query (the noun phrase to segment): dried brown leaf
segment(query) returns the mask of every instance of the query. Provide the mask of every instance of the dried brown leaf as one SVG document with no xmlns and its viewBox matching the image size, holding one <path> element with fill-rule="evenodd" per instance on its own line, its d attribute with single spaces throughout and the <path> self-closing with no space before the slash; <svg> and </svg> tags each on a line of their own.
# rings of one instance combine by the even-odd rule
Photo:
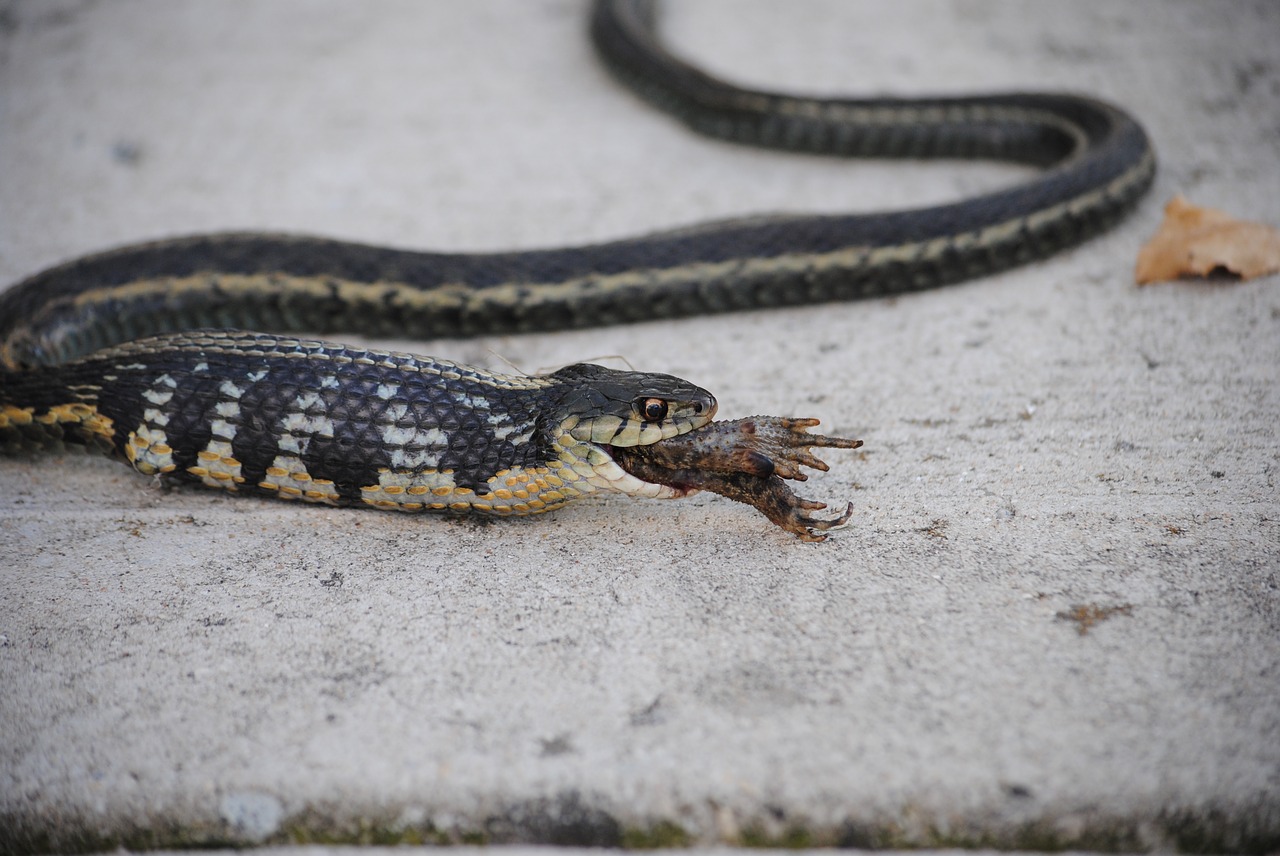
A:
<svg viewBox="0 0 1280 856">
<path fill-rule="evenodd" d="M 1155 236 L 1140 250 L 1135 271 L 1135 279 L 1139 285 L 1191 276 L 1206 276 L 1216 269 L 1223 269 L 1246 279 L 1280 271 L 1280 231 L 1262 223 L 1238 220 L 1219 210 L 1194 205 L 1178 194 L 1165 206 L 1165 218 Z"/>
</svg>

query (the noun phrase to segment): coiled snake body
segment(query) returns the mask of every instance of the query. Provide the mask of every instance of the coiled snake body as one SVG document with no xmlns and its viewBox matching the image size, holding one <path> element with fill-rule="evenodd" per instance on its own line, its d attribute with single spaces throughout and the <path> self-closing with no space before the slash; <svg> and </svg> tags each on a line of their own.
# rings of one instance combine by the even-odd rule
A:
<svg viewBox="0 0 1280 856">
<path fill-rule="evenodd" d="M 653 4 L 644 0 L 599 0 L 593 7 L 590 34 L 609 68 L 637 92 L 702 133 L 754 145 L 843 156 L 1000 158 L 1046 167 L 1030 182 L 950 205 L 872 215 L 797 215 L 730 220 L 601 245 L 480 255 L 410 252 L 322 239 L 261 234 L 208 235 L 136 245 L 83 258 L 32 276 L 0 295 L 0 444 L 10 451 L 66 442 L 99 448 L 139 470 L 236 490 L 336 504 L 516 514 L 544 511 L 599 488 L 667 498 L 705 487 L 750 502 L 797 535 L 817 538 L 831 524 L 804 513 L 820 505 L 794 498 L 777 479 L 802 477 L 797 466 L 822 466 L 803 448 L 857 444 L 803 433 L 814 422 L 763 417 L 738 423 L 712 423 L 716 402 L 709 393 L 675 377 L 576 365 L 543 377 L 506 376 L 424 357 L 357 350 L 283 335 L 343 331 L 402 338 L 554 329 L 899 293 L 967 279 L 1045 256 L 1106 229 L 1135 204 L 1151 182 L 1156 160 L 1143 130 L 1127 113 L 1099 101 L 1067 95 L 1023 94 L 920 100 L 812 98 L 743 89 L 710 76 L 672 56 L 656 41 Z"/>
</svg>

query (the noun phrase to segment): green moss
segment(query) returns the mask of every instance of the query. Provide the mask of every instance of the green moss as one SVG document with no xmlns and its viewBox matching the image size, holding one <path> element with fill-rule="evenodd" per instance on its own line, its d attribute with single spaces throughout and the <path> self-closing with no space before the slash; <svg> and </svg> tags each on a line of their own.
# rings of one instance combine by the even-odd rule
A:
<svg viewBox="0 0 1280 856">
<path fill-rule="evenodd" d="M 692 843 L 692 838 L 684 828 L 670 821 L 661 821 L 649 827 L 624 829 L 622 835 L 622 846 L 626 849 L 643 849 L 686 848 Z"/>
<path fill-rule="evenodd" d="M 488 845 L 490 843 L 489 838 L 483 831 L 466 831 L 459 834 L 457 842 L 465 845 L 480 846 Z"/>
<path fill-rule="evenodd" d="M 163 849 L 197 849 L 230 848 L 243 844 L 224 834 L 221 829 L 200 825 L 185 826 L 167 823 L 146 826 L 131 824 L 115 830 L 103 831 L 94 826 L 69 823 L 51 824 L 32 823 L 29 819 L 0 815 L 0 854 L 28 854 L 57 853 L 76 854 L 99 853 L 117 850 L 141 851 Z"/>
<path fill-rule="evenodd" d="M 1160 845 L 1161 839 L 1183 853 L 1233 852 L 1262 854 L 1280 851 L 1280 815 L 1273 806 L 1259 805 L 1252 809 L 1169 812 L 1153 822 L 1103 817 L 1092 818 L 1075 833 L 1068 833 L 1051 818 L 993 832 L 977 826 L 942 827 L 910 824 L 905 827 L 891 819 L 848 821 L 840 827 L 816 827 L 775 813 L 773 826 L 748 825 L 733 844 L 750 848 L 801 849 L 830 846 L 865 849 L 945 848 L 1018 850 L 1052 853 L 1070 849 L 1100 852 L 1134 852 Z M 89 853 L 125 849 L 137 852 L 160 849 L 236 848 L 251 843 L 230 835 L 220 824 L 184 826 L 174 824 L 132 825 L 106 831 L 88 824 L 38 822 L 30 817 L 0 816 L 0 854 Z M 508 817 L 507 835 L 494 833 L 485 824 L 466 831 L 442 831 L 430 823 L 408 824 L 388 818 L 367 818 L 339 823 L 322 811 L 312 810 L 290 818 L 280 832 L 257 844 L 374 845 L 485 845 L 507 837 L 532 843 L 550 843 L 560 829 L 538 824 L 538 815 Z M 645 826 L 617 827 L 617 844 L 631 850 L 684 849 L 697 842 L 697 834 L 672 821 L 660 820 Z"/>
<path fill-rule="evenodd" d="M 838 837 L 825 831 L 818 831 L 797 823 L 790 823 L 781 832 L 771 833 L 758 826 L 747 826 L 742 832 L 737 843 L 741 846 L 753 848 L 776 849 L 807 849 L 830 846 L 838 842 Z"/>
<path fill-rule="evenodd" d="M 336 824 L 320 815 L 312 814 L 302 818 L 297 818 L 284 830 L 265 843 L 286 843 L 296 845 L 347 846 L 354 845 L 387 847 L 405 845 L 447 845 L 457 843 L 452 837 L 430 824 L 418 825 L 406 825 L 366 817 L 347 825 Z"/>
<path fill-rule="evenodd" d="M 1179 852 L 1192 853 L 1210 853 L 1233 852 L 1252 854 L 1266 854 L 1280 852 L 1280 808 L 1273 804 L 1262 803 L 1246 819 L 1217 810 L 1198 812 L 1171 812 L 1162 817 L 1161 824 Z"/>
</svg>

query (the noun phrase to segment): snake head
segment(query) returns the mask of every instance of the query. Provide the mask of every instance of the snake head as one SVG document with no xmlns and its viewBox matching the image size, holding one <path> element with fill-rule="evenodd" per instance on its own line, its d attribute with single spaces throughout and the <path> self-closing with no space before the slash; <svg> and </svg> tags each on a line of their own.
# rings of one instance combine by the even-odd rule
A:
<svg viewBox="0 0 1280 856">
<path fill-rule="evenodd" d="M 549 376 L 562 386 L 556 417 L 562 430 L 576 440 L 602 445 L 626 447 L 649 444 L 683 434 L 708 424 L 716 413 L 717 401 L 711 393 L 685 380 L 666 374 L 619 371 L 592 364 L 580 363 L 563 368 Z"/>
<path fill-rule="evenodd" d="M 541 419 L 541 430 L 559 462 L 594 487 L 648 498 L 677 498 L 695 491 L 647 481 L 629 473 L 614 460 L 614 450 L 649 445 L 693 431 L 710 423 L 718 406 L 713 394 L 682 379 L 664 374 L 619 371 L 592 364 L 572 364 L 549 375 L 554 391 L 548 398 L 553 403 Z"/>
</svg>

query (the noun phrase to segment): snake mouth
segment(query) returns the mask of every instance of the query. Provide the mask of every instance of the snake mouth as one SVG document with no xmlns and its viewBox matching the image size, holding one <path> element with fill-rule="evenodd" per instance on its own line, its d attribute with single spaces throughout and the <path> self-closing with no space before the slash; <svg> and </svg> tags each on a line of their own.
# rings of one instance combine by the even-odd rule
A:
<svg viewBox="0 0 1280 856">
<path fill-rule="evenodd" d="M 661 455 L 654 456 L 652 451 L 654 444 L 639 446 L 619 446 L 604 444 L 602 449 L 622 477 L 610 481 L 609 487 L 636 496 L 643 496 L 648 498 L 677 499 L 685 498 L 699 493 L 701 489 L 689 481 L 682 481 L 677 473 L 656 462 L 661 460 Z"/>
<path fill-rule="evenodd" d="M 663 425 L 646 425 L 638 429 L 633 425 L 617 429 L 616 433 L 604 440 L 594 438 L 584 444 L 591 450 L 584 456 L 592 471 L 589 479 L 595 486 L 637 497 L 668 499 L 683 498 L 698 493 L 701 488 L 692 483 L 684 483 L 670 474 L 662 463 L 668 456 L 658 450 L 670 443 L 678 442 L 715 424 L 711 421 L 716 410 L 714 398 L 690 408 L 688 414 L 666 419 Z"/>
<path fill-rule="evenodd" d="M 659 451 L 669 444 L 685 442 L 687 438 L 710 428 L 718 408 L 716 398 L 702 389 L 695 394 L 687 394 L 682 400 L 672 401 L 654 397 L 638 399 L 633 403 L 633 409 L 641 418 L 632 420 L 629 428 L 620 428 L 608 442 L 600 444 L 611 459 L 615 469 L 627 477 L 611 485 L 614 489 L 626 489 L 634 494 L 662 498 L 683 498 L 698 493 L 700 488 L 691 482 L 687 483 L 673 476 L 662 464 L 670 455 Z M 643 418 L 651 408 L 659 418 L 649 422 Z M 661 472 L 669 477 L 648 478 Z"/>
</svg>

